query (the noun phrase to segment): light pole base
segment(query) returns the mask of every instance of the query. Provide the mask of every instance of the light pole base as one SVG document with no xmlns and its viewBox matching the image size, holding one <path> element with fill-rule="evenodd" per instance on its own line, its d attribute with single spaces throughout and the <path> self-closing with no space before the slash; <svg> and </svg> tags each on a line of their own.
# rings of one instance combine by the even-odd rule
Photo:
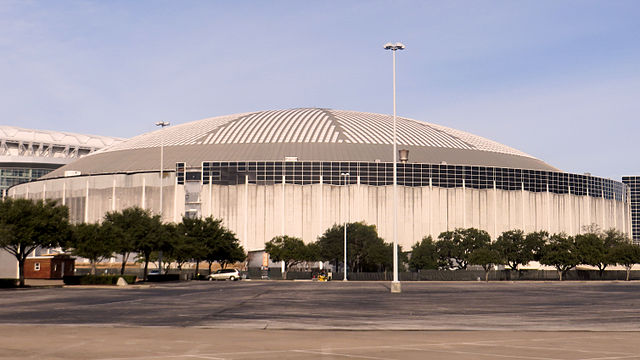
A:
<svg viewBox="0 0 640 360">
<path fill-rule="evenodd" d="M 401 293 L 402 291 L 401 287 L 401 283 L 399 281 L 395 281 L 391 283 L 391 293 Z"/>
</svg>

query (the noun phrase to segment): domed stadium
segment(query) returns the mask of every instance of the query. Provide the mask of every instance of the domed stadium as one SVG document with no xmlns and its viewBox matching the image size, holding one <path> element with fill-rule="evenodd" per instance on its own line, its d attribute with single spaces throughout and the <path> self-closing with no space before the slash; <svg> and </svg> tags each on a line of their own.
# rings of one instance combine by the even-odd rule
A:
<svg viewBox="0 0 640 360">
<path fill-rule="evenodd" d="M 348 221 L 361 221 L 376 225 L 381 236 L 388 241 L 392 240 L 393 182 L 393 117 L 388 115 L 317 108 L 301 108 L 245 113 L 215 117 L 160 129 L 102 149 L 49 173 L 42 180 L 12 187 L 8 194 L 18 197 L 59 199 L 70 208 L 72 219 L 77 222 L 98 222 L 105 212 L 139 206 L 162 214 L 165 221 L 179 221 L 182 216 L 213 216 L 221 219 L 236 233 L 247 250 L 261 250 L 273 236 L 285 234 L 313 241 L 331 225 Z M 440 232 L 461 227 L 474 227 L 486 230 L 494 237 L 507 230 L 518 229 L 529 231 L 543 230 L 573 234 L 592 224 L 628 232 L 630 228 L 627 188 L 620 182 L 587 175 L 566 173 L 526 153 L 476 135 L 435 124 L 397 117 L 397 144 L 403 155 L 398 167 L 399 243 L 406 249 L 426 235 L 437 236 Z M 160 181 L 161 148 L 163 153 L 163 175 Z"/>
</svg>

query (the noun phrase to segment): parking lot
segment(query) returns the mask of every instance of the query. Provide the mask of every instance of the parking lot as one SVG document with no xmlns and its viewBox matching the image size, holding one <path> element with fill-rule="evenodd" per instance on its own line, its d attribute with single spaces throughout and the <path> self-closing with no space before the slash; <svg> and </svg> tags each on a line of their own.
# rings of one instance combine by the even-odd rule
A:
<svg viewBox="0 0 640 360">
<path fill-rule="evenodd" d="M 533 359 L 640 359 L 640 282 L 505 282 L 493 283 L 471 282 L 404 282 L 402 294 L 390 294 L 388 282 L 351 282 L 241 281 L 237 282 L 188 282 L 129 288 L 79 287 L 16 289 L 0 291 L 0 358 L 134 359 L 157 358 L 243 359 L 256 358 L 358 358 L 381 359 L 442 358 L 471 359 L 494 358 Z"/>
</svg>

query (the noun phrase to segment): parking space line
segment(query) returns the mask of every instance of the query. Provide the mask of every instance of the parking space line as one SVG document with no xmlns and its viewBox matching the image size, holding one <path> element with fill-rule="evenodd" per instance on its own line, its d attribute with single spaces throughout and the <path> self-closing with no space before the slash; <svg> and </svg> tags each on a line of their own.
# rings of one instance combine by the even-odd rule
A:
<svg viewBox="0 0 640 360">
<path fill-rule="evenodd" d="M 330 356 L 335 356 L 351 358 L 369 359 L 376 360 L 387 360 L 391 358 L 386 357 L 384 358 L 360 355 L 345 354 L 332 352 L 321 351 L 303 350 L 290 350 L 290 352 L 305 353 L 310 354 L 314 354 Z"/>
<path fill-rule="evenodd" d="M 516 355 L 507 355 L 491 353 L 485 353 L 470 351 L 451 350 L 437 349 L 422 349 L 406 347 L 401 347 L 402 349 L 418 351 L 429 352 L 434 352 L 455 354 L 480 356 L 495 357 L 515 359 L 541 360 L 566 360 L 562 358 L 536 357 Z"/>
<path fill-rule="evenodd" d="M 491 346 L 508 348 L 525 349 L 539 349 L 557 351 L 579 352 L 584 353 L 601 353 L 613 355 L 628 356 L 638 356 L 635 354 L 620 352 L 611 351 L 595 350 L 587 350 L 566 348 L 556 347 L 546 347 L 526 346 L 510 345 L 488 344 L 476 344 L 476 346 L 480 346 L 491 347 Z"/>
<path fill-rule="evenodd" d="M 640 359 L 640 355 L 635 354 L 635 355 L 624 356 L 612 357 L 606 357 L 588 358 L 584 358 L 578 360 L 609 360 L 628 359 Z"/>
</svg>

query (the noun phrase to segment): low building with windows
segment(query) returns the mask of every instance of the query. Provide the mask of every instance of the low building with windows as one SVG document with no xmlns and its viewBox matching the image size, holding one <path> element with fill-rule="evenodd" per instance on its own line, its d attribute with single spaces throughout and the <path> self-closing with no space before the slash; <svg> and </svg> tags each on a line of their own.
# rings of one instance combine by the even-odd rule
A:
<svg viewBox="0 0 640 360">
<path fill-rule="evenodd" d="M 252 112 L 216 117 L 169 127 L 139 136 L 90 154 L 48 174 L 40 180 L 11 187 L 8 195 L 15 197 L 58 199 L 70 208 L 72 221 L 96 222 L 107 212 L 137 205 L 163 215 L 163 220 L 179 222 L 182 216 L 214 216 L 235 232 L 246 250 L 262 250 L 266 241 L 280 234 L 300 237 L 307 242 L 313 241 L 333 224 L 354 221 L 376 224 L 380 236 L 391 242 L 393 227 L 393 159 L 392 142 L 393 116 L 318 108 L 295 109 Z M 475 227 L 485 230 L 495 238 L 505 230 L 564 232 L 575 235 L 591 224 L 631 233 L 628 187 L 621 182 L 589 175 L 567 173 L 519 150 L 469 133 L 435 124 L 399 117 L 397 121 L 398 149 L 403 150 L 398 170 L 399 243 L 405 250 L 428 234 L 436 238 L 440 232 L 461 227 Z M 163 151 L 163 171 L 160 177 L 160 158 Z"/>
<path fill-rule="evenodd" d="M 65 275 L 74 275 L 75 263 L 75 259 L 65 254 L 44 254 L 42 255 L 29 257 L 25 261 L 25 266 L 24 271 L 25 279 L 62 279 Z"/>
</svg>

